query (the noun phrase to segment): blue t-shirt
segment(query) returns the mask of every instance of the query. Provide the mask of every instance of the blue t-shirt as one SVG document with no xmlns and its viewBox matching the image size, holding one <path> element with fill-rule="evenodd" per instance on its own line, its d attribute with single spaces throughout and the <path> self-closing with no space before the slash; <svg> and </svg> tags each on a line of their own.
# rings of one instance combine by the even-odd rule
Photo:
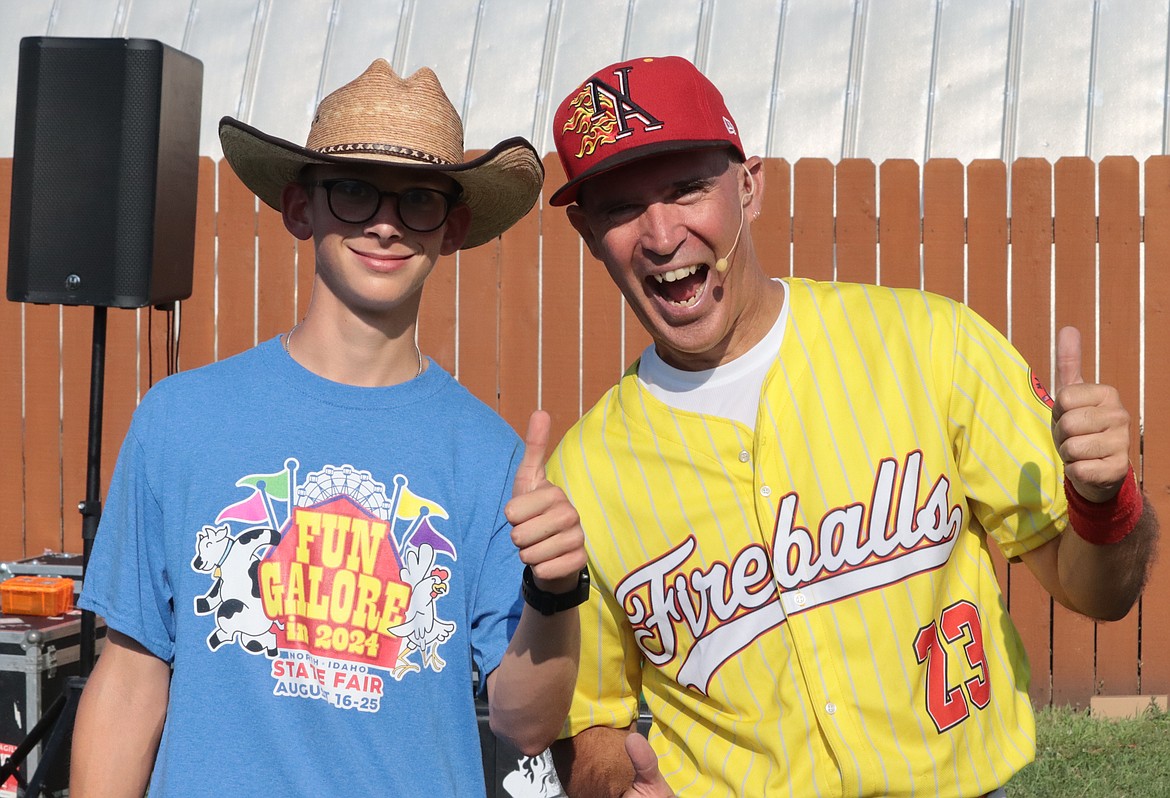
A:
<svg viewBox="0 0 1170 798">
<path fill-rule="evenodd" d="M 472 668 L 488 674 L 499 664 L 521 611 L 519 560 L 504 513 L 523 445 L 511 428 L 433 362 L 422 376 L 396 387 L 362 388 L 329 382 L 302 368 L 272 339 L 234 358 L 164 379 L 143 398 L 119 455 L 79 603 L 173 666 L 170 703 L 150 788 L 150 798 L 276 795 L 483 795 L 484 778 L 471 681 Z"/>
</svg>

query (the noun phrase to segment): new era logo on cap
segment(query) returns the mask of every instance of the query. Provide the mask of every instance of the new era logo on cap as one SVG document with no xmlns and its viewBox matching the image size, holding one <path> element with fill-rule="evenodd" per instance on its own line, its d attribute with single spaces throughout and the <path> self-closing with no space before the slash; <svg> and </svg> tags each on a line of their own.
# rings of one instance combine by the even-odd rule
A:
<svg viewBox="0 0 1170 798">
<path fill-rule="evenodd" d="M 568 181 L 550 197 L 551 205 L 567 205 L 575 201 L 579 186 L 591 177 L 636 159 L 664 152 L 706 147 L 730 146 L 745 158 L 737 129 L 718 89 L 688 60 L 675 56 L 659 58 L 641 58 L 610 65 L 591 76 L 561 103 L 554 117 L 554 141 Z"/>
</svg>

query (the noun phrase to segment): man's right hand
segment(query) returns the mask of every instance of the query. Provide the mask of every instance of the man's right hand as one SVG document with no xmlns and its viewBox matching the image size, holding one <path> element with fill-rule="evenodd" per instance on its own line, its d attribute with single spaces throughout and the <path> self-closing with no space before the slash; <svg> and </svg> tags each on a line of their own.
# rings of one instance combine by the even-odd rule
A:
<svg viewBox="0 0 1170 798">
<path fill-rule="evenodd" d="M 636 719 L 626 728 L 599 726 L 584 729 L 574 736 L 556 741 L 551 745 L 552 756 L 562 788 L 570 798 L 669 798 L 677 798 L 659 770 L 657 756 L 646 738 L 638 732 Z"/>
</svg>

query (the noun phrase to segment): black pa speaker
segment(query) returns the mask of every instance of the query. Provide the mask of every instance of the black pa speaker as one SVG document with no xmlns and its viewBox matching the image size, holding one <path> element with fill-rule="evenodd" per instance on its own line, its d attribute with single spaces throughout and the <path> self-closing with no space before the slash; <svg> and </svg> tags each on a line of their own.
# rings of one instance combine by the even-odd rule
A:
<svg viewBox="0 0 1170 798">
<path fill-rule="evenodd" d="M 132 308 L 165 304 L 191 296 L 203 64 L 197 59 L 154 40 L 47 37 L 25 37 L 20 44 L 11 202 L 7 298 L 19 302 Z"/>
</svg>

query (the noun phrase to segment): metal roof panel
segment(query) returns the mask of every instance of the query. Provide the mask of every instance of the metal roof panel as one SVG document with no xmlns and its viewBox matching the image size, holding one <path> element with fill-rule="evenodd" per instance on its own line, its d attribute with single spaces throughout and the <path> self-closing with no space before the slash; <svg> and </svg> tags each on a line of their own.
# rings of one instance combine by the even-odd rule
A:
<svg viewBox="0 0 1170 798">
<path fill-rule="evenodd" d="M 689 0 L 478 0 L 179 0 L 147 3 L 124 0 L 28 0 L 7 4 L 0 40 L 0 107 L 14 108 L 19 42 L 26 35 L 150 37 L 188 52 L 204 61 L 201 151 L 218 159 L 217 119 L 230 114 L 290 140 L 304 140 L 314 108 L 324 94 L 357 75 L 375 57 L 385 57 L 404 75 L 425 64 L 433 67 L 465 119 L 467 148 L 487 148 L 509 135 L 527 135 L 543 153 L 551 150 L 551 117 L 559 100 L 586 76 L 608 63 L 640 55 L 682 55 L 694 59 L 723 90 L 748 150 L 793 161 L 803 157 L 955 157 L 963 160 L 996 157 L 1131 154 L 1140 158 L 1165 151 L 1167 134 L 1168 0 L 1116 0 L 1078 4 L 1062 0 Z M 15 124 L 11 111 L 0 115 L 0 156 L 10 156 Z"/>
</svg>

